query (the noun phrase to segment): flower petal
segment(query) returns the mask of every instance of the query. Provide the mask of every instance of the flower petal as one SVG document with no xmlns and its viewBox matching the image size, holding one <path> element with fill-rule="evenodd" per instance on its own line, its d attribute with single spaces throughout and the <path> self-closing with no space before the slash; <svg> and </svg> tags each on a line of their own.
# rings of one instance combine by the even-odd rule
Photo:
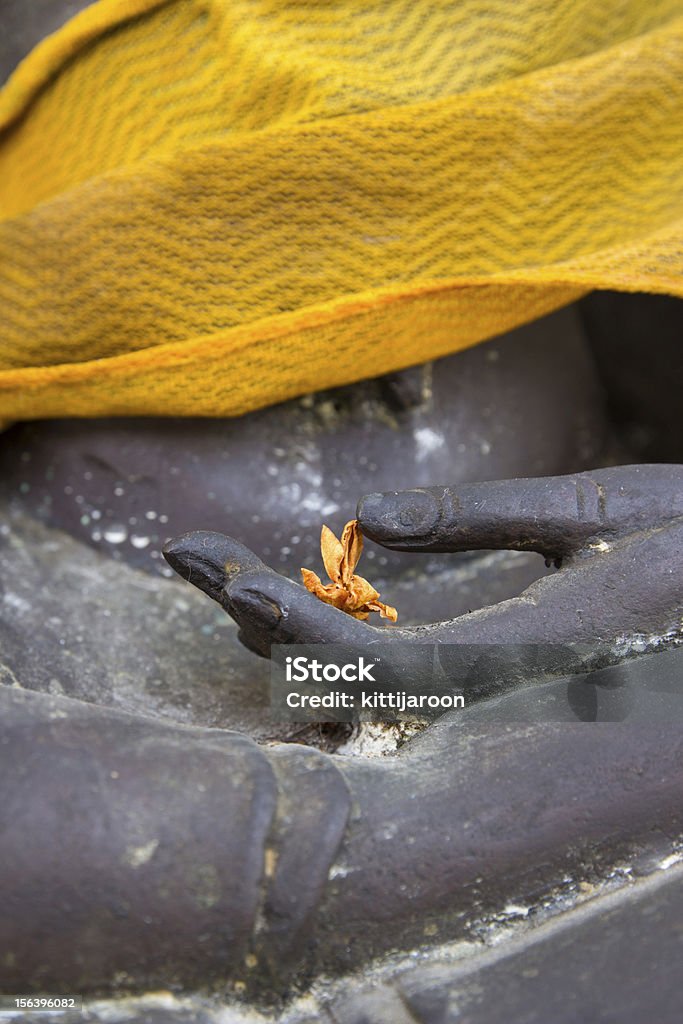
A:
<svg viewBox="0 0 683 1024">
<path fill-rule="evenodd" d="M 358 619 L 366 620 L 371 612 L 377 612 L 383 617 L 395 622 L 398 618 L 396 609 L 379 601 L 379 592 L 366 580 L 353 572 L 362 552 L 363 546 L 362 532 L 356 519 L 346 523 L 340 541 L 325 524 L 321 530 L 321 552 L 325 568 L 332 582 L 324 585 L 315 572 L 301 568 L 304 587 L 320 600 Z"/>
<path fill-rule="evenodd" d="M 331 580 L 336 583 L 341 583 L 342 579 L 341 568 L 344 556 L 344 548 L 342 544 L 330 529 L 324 524 L 321 531 L 321 551 L 323 563 L 328 574 Z"/>
<path fill-rule="evenodd" d="M 357 519 L 349 521 L 345 526 L 341 538 L 341 544 L 343 551 L 343 557 L 341 563 L 341 575 L 343 583 L 348 583 L 353 573 L 362 553 L 363 547 L 363 538 Z"/>
<path fill-rule="evenodd" d="M 381 617 L 391 620 L 393 622 L 397 622 L 398 614 L 396 609 L 381 602 L 377 601 L 374 601 L 367 604 L 367 608 L 371 611 L 379 612 Z"/>
<path fill-rule="evenodd" d="M 366 579 L 354 574 L 348 584 L 348 589 L 354 601 L 355 606 L 359 607 L 379 598 L 379 593 Z"/>
<path fill-rule="evenodd" d="M 301 568 L 302 581 L 307 590 L 322 600 L 326 600 L 326 594 L 324 585 L 316 573 L 305 568 Z"/>
<path fill-rule="evenodd" d="M 349 598 L 349 594 L 346 589 L 336 584 L 323 585 L 318 576 L 310 570 L 302 568 L 301 572 L 304 585 L 311 593 L 322 601 L 335 607 L 344 610 Z"/>
</svg>

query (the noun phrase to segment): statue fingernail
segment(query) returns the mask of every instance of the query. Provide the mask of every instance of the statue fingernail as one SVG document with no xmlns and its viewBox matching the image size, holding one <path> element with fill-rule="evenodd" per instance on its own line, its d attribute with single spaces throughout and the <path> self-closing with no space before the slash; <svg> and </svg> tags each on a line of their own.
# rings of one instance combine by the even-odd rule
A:
<svg viewBox="0 0 683 1024">
<path fill-rule="evenodd" d="M 230 610 L 236 612 L 236 617 L 240 623 L 247 621 L 268 628 L 275 628 L 280 622 L 283 616 L 282 610 L 276 602 L 254 588 L 236 583 L 228 588 L 227 595 L 229 600 Z"/>
<path fill-rule="evenodd" d="M 399 540 L 412 537 L 422 537 L 430 533 L 439 521 L 440 511 L 437 501 L 429 491 L 417 489 L 408 491 L 371 494 L 361 500 L 357 513 L 362 529 L 369 537 L 381 541 Z"/>
<path fill-rule="evenodd" d="M 223 588 L 226 583 L 243 572 L 259 570 L 265 568 L 262 561 L 252 552 L 239 542 L 225 535 L 208 531 L 194 531 L 171 540 L 163 547 L 163 554 L 169 564 L 179 575 L 202 590 L 215 600 L 220 601 Z"/>
</svg>

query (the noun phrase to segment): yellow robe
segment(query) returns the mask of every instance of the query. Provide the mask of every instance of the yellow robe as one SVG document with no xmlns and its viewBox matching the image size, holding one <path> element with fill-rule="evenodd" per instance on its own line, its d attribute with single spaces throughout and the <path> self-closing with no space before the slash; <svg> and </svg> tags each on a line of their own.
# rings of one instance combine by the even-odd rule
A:
<svg viewBox="0 0 683 1024">
<path fill-rule="evenodd" d="M 19 67 L 0 94 L 0 419 L 131 414 L 234 415 L 317 389 L 347 383 L 457 351 L 555 309 L 595 287 L 683 294 L 683 0 L 298 0 L 101 0 L 40 44 Z"/>
</svg>

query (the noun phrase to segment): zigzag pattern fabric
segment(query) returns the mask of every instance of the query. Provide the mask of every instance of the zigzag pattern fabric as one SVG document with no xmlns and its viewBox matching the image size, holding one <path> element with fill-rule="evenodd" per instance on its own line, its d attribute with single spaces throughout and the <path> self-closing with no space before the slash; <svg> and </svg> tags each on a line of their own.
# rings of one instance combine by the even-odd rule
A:
<svg viewBox="0 0 683 1024">
<path fill-rule="evenodd" d="M 101 0 L 35 48 L 0 94 L 0 417 L 6 421 L 68 415 L 234 415 L 320 388 L 345 384 L 459 350 L 553 310 L 596 287 L 683 294 L 683 2 L 677 0 L 380 0 Z"/>
</svg>

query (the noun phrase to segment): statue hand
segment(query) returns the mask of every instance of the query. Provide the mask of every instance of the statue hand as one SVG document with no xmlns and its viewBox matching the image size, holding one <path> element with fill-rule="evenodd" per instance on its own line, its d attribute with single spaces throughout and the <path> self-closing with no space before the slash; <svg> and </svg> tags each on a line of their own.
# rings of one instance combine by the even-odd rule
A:
<svg viewBox="0 0 683 1024">
<path fill-rule="evenodd" d="M 559 571 L 532 584 L 520 596 L 448 621 L 423 626 L 382 628 L 359 621 L 321 602 L 299 585 L 271 570 L 239 542 L 215 533 L 189 533 L 169 543 L 163 553 L 177 572 L 215 598 L 240 626 L 240 640 L 255 652 L 268 657 L 271 643 L 366 643 L 372 641 L 455 642 L 476 643 L 610 642 L 636 634 L 651 639 L 681 633 L 683 598 L 683 467 L 674 464 L 619 467 L 568 476 L 499 481 L 368 495 L 360 501 L 357 514 L 364 534 L 386 547 L 406 551 L 468 551 L 480 549 L 511 549 L 541 552 Z"/>
</svg>

